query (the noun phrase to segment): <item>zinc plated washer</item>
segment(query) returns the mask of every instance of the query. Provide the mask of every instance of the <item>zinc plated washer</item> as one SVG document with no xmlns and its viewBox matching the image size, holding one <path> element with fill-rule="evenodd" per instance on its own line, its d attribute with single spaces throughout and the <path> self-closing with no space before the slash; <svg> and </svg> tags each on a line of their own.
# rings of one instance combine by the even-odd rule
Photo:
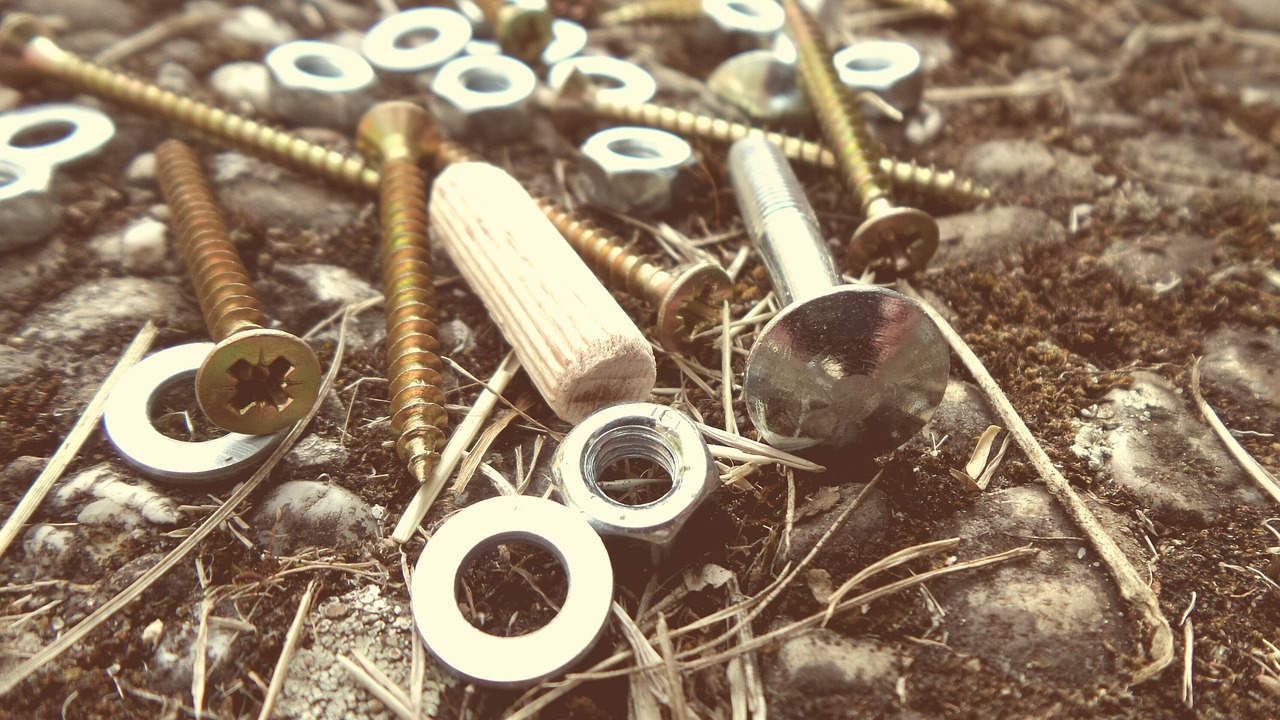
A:
<svg viewBox="0 0 1280 720">
<path fill-rule="evenodd" d="M 872 91 L 903 114 L 910 114 L 920 106 L 924 91 L 923 61 L 919 51 L 914 47 L 904 42 L 885 40 L 867 40 L 854 43 L 835 53 L 831 60 L 841 82 L 855 91 Z M 875 115 L 884 114 L 880 111 L 872 110 Z"/>
<path fill-rule="evenodd" d="M 649 403 L 625 403 L 600 410 L 579 423 L 565 438 L 556 452 L 552 467 L 553 477 L 566 505 L 581 512 L 598 533 L 644 540 L 660 546 L 669 543 L 701 504 L 717 488 L 719 476 L 708 447 L 696 425 L 685 413 L 670 407 Z M 646 504 L 630 505 L 613 500 L 598 485 L 599 476 L 608 466 L 625 459 L 647 459 L 661 466 L 671 476 L 672 486 L 667 495 Z"/>
<path fill-rule="evenodd" d="M 371 64 L 380 69 L 391 72 L 404 73 L 420 72 L 436 68 L 461 53 L 472 38 L 472 27 L 470 21 L 457 11 L 436 7 L 424 7 L 404 11 L 391 15 L 370 28 L 362 42 L 361 51 Z M 425 41 L 415 46 L 409 42 L 416 35 L 424 36 Z"/>
<path fill-rule="evenodd" d="M 530 685 L 562 672 L 586 655 L 601 634 L 609 613 L 613 592 L 613 574 L 609 556 L 601 539 L 577 513 L 549 499 L 526 496 L 505 496 L 488 499 L 467 507 L 448 519 L 429 539 L 416 565 L 410 601 L 415 621 L 427 649 L 441 661 L 470 680 L 492 686 L 515 688 Z M 500 543 L 526 541 L 542 546 L 558 559 L 569 583 L 566 598 L 558 614 L 546 625 L 526 635 L 507 637 L 492 636 L 473 626 L 461 613 L 456 595 L 461 576 L 475 558 Z"/>
<path fill-rule="evenodd" d="M 95 152 L 115 136 L 116 127 L 110 117 L 100 111 L 86 106 L 64 103 L 54 103 L 20 109 L 0 115 L 0 153 L 34 166 L 56 166 L 68 163 Z M 22 134 L 45 128 L 52 129 L 69 126 L 69 130 L 62 136 L 52 141 L 36 145 L 15 145 L 14 141 Z"/>
<path fill-rule="evenodd" d="M 581 72 L 597 85 L 595 96 L 603 102 L 631 105 L 648 102 L 657 94 L 657 82 L 650 73 L 634 63 L 608 56 L 579 55 L 555 63 L 548 72 L 548 82 L 551 88 L 558 91 L 564 84 L 575 69 Z"/>
<path fill-rule="evenodd" d="M 162 393 L 180 382 L 192 382 L 197 370 L 213 348 L 215 343 L 203 342 L 175 346 L 152 354 L 130 369 L 111 392 L 104 407 L 103 424 L 108 438 L 124 460 L 148 476 L 177 483 L 204 483 L 234 476 L 258 464 L 284 437 L 287 431 L 266 435 L 248 435 L 233 433 L 211 440 L 199 442 L 184 442 L 162 435 L 152 424 L 149 410 Z"/>
</svg>

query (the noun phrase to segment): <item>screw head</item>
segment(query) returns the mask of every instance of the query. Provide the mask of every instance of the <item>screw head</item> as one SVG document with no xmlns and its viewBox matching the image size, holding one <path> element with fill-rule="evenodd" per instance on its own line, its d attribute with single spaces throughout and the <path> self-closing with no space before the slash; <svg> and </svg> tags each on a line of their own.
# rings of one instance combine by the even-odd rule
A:
<svg viewBox="0 0 1280 720">
<path fill-rule="evenodd" d="M 847 263 L 858 271 L 868 268 L 876 270 L 877 278 L 888 279 L 922 270 L 937 250 L 940 232 L 936 220 L 928 213 L 909 207 L 896 207 L 865 219 L 855 232 L 847 252 Z"/>
<path fill-rule="evenodd" d="M 196 375 L 196 394 L 199 405 L 211 422 L 228 431 L 252 435 L 268 434 L 284 428 L 304 417 L 318 397 L 321 375 L 319 363 L 312 348 L 296 336 L 278 330 L 254 329 L 236 333 L 219 342 L 201 365 Z"/>
<path fill-rule="evenodd" d="M 786 451 L 820 445 L 835 447 L 851 446 L 875 454 L 897 447 L 921 429 L 943 398 L 949 372 L 948 348 L 938 328 L 912 299 L 881 287 L 845 285 L 785 308 L 764 327 L 748 356 L 743 391 L 750 418 L 766 442 Z"/>
<path fill-rule="evenodd" d="M 365 113 L 358 124 L 356 133 L 357 147 L 361 153 L 373 159 L 387 160 L 396 157 L 407 157 L 415 159 L 436 153 L 440 141 L 434 120 L 424 108 L 408 101 L 390 101 L 376 104 Z"/>
<path fill-rule="evenodd" d="M 51 37 L 53 33 L 51 28 L 37 16 L 27 13 L 16 12 L 6 14 L 4 18 L 0 23 L 0 54 L 13 55 L 21 55 L 25 47 L 32 38 L 39 36 Z"/>
<path fill-rule="evenodd" d="M 540 63 L 542 54 L 553 38 L 551 26 L 553 15 L 545 8 L 522 7 L 516 4 L 505 4 L 500 7 L 495 25 L 496 38 L 504 52 L 531 66 L 535 66 Z"/>
<path fill-rule="evenodd" d="M 724 270 L 714 263 L 704 262 L 689 266 L 679 271 L 674 277 L 658 305 L 657 328 L 660 343 L 667 349 L 674 350 L 687 346 L 695 335 L 717 323 L 720 319 L 722 303 L 731 298 L 732 282 Z"/>
</svg>

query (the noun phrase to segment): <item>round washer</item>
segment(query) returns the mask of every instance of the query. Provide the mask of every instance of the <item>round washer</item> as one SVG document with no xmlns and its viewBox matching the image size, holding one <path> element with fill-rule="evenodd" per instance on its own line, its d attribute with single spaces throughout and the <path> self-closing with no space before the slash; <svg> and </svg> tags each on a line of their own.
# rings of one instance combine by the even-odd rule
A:
<svg viewBox="0 0 1280 720">
<path fill-rule="evenodd" d="M 469 55 L 452 59 L 442 67 L 431 83 L 431 90 L 439 96 L 449 98 L 450 102 L 471 112 L 487 108 L 516 106 L 525 101 L 533 94 L 537 84 L 537 77 L 526 64 L 514 58 L 503 55 Z"/>
<path fill-rule="evenodd" d="M 259 463 L 284 437 L 287 431 L 256 436 L 231 433 L 216 439 L 199 442 L 184 442 L 162 435 L 151 423 L 150 408 L 163 392 L 180 382 L 192 382 L 200 365 L 214 347 L 213 342 L 178 345 L 152 354 L 130 369 L 112 390 L 104 407 L 103 423 L 106 434 L 123 459 L 150 477 L 181 483 L 202 483 L 234 476 Z"/>
<path fill-rule="evenodd" d="M 530 685 L 564 671 L 589 651 L 599 637 L 609 613 L 613 590 L 613 571 L 603 541 L 578 514 L 553 501 L 539 497 L 505 496 L 481 501 L 454 514 L 431 537 L 417 562 L 412 586 L 411 603 L 414 618 L 426 647 L 434 656 L 470 680 L 493 686 L 514 687 Z M 559 613 L 548 624 L 531 633 L 513 638 L 488 635 L 471 624 L 460 611 L 456 594 L 460 578 L 472 560 L 499 543 L 514 541 L 532 542 L 545 548 L 559 560 L 568 581 L 567 595 Z"/>
<path fill-rule="evenodd" d="M 641 539 L 660 544 L 667 543 L 716 487 L 719 476 L 707 445 L 696 425 L 686 414 L 674 408 L 650 403 L 625 403 L 600 410 L 578 424 L 564 439 L 557 451 L 552 469 L 557 486 L 567 506 L 580 510 L 598 532 Z M 648 459 L 663 467 L 671 477 L 673 487 L 662 497 L 647 504 L 629 505 L 613 500 L 602 491 L 597 482 L 601 472 L 616 462 L 631 458 Z"/>
<path fill-rule="evenodd" d="M 781 31 L 785 23 L 785 13 L 781 5 L 771 0 L 701 0 L 702 14 L 714 17 L 724 22 L 726 29 L 758 35 L 769 35 Z"/>
<path fill-rule="evenodd" d="M 338 45 L 318 41 L 300 40 L 279 45 L 266 55 L 264 62 L 274 73 L 278 82 L 287 87 L 308 89 L 328 93 L 348 93 L 372 86 L 376 78 L 373 68 L 360 54 Z"/>
<path fill-rule="evenodd" d="M 869 90 L 880 94 L 883 99 L 901 111 L 908 112 L 919 106 L 924 90 L 922 58 L 918 50 L 907 43 L 884 40 L 859 41 L 833 54 L 832 62 L 842 83 L 856 90 Z"/>
<path fill-rule="evenodd" d="M 581 153 L 595 159 L 598 164 L 615 170 L 624 169 L 631 171 L 659 171 L 682 167 L 690 163 L 693 157 L 692 148 L 686 140 L 672 133 L 659 129 L 635 126 L 619 126 L 600 131 L 590 136 L 580 147 Z"/>
<path fill-rule="evenodd" d="M 578 55 L 586 46 L 588 42 L 588 35 L 586 29 L 578 23 L 556 17 L 551 23 L 552 39 L 543 52 L 541 58 L 542 63 L 549 67 L 559 62 Z"/>
<path fill-rule="evenodd" d="M 584 56 L 571 57 L 561 61 L 551 67 L 548 74 L 548 82 L 553 90 L 559 90 L 574 70 L 582 72 L 598 86 L 594 96 L 603 102 L 622 104 L 636 104 L 650 101 L 655 96 L 657 89 L 656 81 L 650 73 L 634 63 L 607 56 Z"/>
<path fill-rule="evenodd" d="M 114 136 L 116 128 L 109 116 L 98 110 L 81 105 L 58 103 L 24 108 L 0 115 L 0 152 L 34 166 L 57 166 L 80 158 L 96 151 Z M 13 141 L 22 133 L 45 127 L 53 128 L 61 125 L 71 127 L 62 137 L 43 144 L 28 146 L 13 145 Z"/>
<path fill-rule="evenodd" d="M 435 68 L 462 52 L 472 37 L 471 23 L 459 12 L 439 7 L 425 7 L 403 11 L 390 16 L 371 27 L 362 41 L 361 51 L 371 64 L 383 70 L 394 72 L 417 72 Z M 401 41 L 416 33 L 428 35 L 426 41 L 414 47 Z"/>
</svg>

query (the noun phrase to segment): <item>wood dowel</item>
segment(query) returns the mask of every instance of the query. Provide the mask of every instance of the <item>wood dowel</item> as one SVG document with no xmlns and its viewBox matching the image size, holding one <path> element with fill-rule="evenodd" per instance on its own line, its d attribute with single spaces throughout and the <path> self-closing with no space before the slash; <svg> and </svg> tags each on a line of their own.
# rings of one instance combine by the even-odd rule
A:
<svg viewBox="0 0 1280 720">
<path fill-rule="evenodd" d="M 596 410 L 615 403 L 648 400 L 656 378 L 653 349 L 636 326 L 538 208 L 531 196 L 507 172 L 486 163 L 467 162 L 448 166 L 434 181 L 429 210 L 433 231 L 490 313 L 549 406 L 563 419 L 574 424 Z"/>
</svg>

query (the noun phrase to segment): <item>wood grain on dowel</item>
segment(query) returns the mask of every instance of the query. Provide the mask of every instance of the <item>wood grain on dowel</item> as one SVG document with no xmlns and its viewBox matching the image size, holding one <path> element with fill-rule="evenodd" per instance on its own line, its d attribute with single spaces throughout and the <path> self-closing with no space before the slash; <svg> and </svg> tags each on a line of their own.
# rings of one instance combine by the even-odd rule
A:
<svg viewBox="0 0 1280 720">
<path fill-rule="evenodd" d="M 516 180 L 497 167 L 483 163 L 470 162 L 450 165 L 435 179 L 428 209 L 433 229 L 462 274 L 485 305 L 550 407 L 563 419 L 574 424 L 601 407 L 621 402 L 648 400 L 656 380 L 655 361 L 651 345 L 591 271 L 585 265 Z"/>
</svg>

